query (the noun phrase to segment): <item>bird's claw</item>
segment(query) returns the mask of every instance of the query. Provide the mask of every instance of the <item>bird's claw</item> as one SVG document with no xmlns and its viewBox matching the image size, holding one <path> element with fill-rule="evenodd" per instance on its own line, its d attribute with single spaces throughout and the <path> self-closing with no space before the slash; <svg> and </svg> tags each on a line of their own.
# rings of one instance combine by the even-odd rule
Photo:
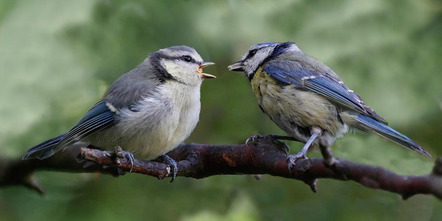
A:
<svg viewBox="0 0 442 221">
<path fill-rule="evenodd" d="M 133 172 L 132 171 L 134 164 L 135 159 L 133 154 L 129 152 L 123 151 L 121 147 L 120 146 L 116 146 L 114 150 L 115 156 L 119 158 L 125 158 L 129 160 L 131 167 L 129 172 Z"/>
<path fill-rule="evenodd" d="M 248 138 L 247 139 L 245 143 L 247 145 L 251 144 L 251 143 L 255 142 L 255 140 L 261 139 L 265 139 L 266 137 L 262 135 L 257 134 L 259 135 L 254 135 Z"/>
<path fill-rule="evenodd" d="M 168 165 L 171 171 L 171 173 L 172 177 L 170 182 L 173 182 L 175 179 L 177 175 L 178 169 L 178 165 L 176 161 L 167 155 L 163 154 L 165 155 L 160 156 L 160 160 L 164 163 Z"/>
<path fill-rule="evenodd" d="M 292 170 L 292 169 L 295 165 L 296 167 L 296 161 L 299 159 L 308 159 L 306 155 L 304 154 L 306 153 L 298 153 L 293 155 L 289 155 L 287 158 L 288 169 L 290 172 L 291 174 Z"/>
</svg>

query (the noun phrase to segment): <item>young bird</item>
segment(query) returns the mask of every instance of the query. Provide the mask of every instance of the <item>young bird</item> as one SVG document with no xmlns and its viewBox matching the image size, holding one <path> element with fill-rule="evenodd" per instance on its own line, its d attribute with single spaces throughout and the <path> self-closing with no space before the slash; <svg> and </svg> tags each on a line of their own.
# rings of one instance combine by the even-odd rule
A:
<svg viewBox="0 0 442 221">
<path fill-rule="evenodd" d="M 148 160 L 154 159 L 160 156 L 173 168 L 173 179 L 176 175 L 177 170 L 175 161 L 164 154 L 175 148 L 189 136 L 195 127 L 199 119 L 200 107 L 200 88 L 204 78 L 215 78 L 215 76 L 201 72 L 203 67 L 215 64 L 211 62 L 205 62 L 195 49 L 185 46 L 174 46 L 154 52 L 135 68 L 118 78 L 110 87 L 102 100 L 93 106 L 69 132 L 48 140 L 29 149 L 23 157 L 24 160 L 35 158 L 42 159 L 48 158 L 59 151 L 68 148 L 74 143 L 81 142 L 97 147 L 109 149 L 119 146 L 132 153 L 124 152 L 122 153 L 133 162 L 133 154 L 143 159 Z"/>
<path fill-rule="evenodd" d="M 244 71 L 251 82 L 252 89 L 262 111 L 267 115 L 282 129 L 290 136 L 296 140 L 306 143 L 301 151 L 288 157 L 289 169 L 293 166 L 297 158 L 306 158 L 307 149 L 313 145 L 320 147 L 326 163 L 330 165 L 334 163 L 334 159 L 330 147 L 335 141 L 346 133 L 349 127 L 361 130 L 374 132 L 407 148 L 429 156 L 431 155 L 409 138 L 386 125 L 386 121 L 378 115 L 370 108 L 364 104 L 360 96 L 346 86 L 336 73 L 324 64 L 312 57 L 303 53 L 294 42 L 277 43 L 266 42 L 253 45 L 240 61 L 228 66 L 229 71 Z M 273 136 L 277 138 L 283 136 Z"/>
</svg>

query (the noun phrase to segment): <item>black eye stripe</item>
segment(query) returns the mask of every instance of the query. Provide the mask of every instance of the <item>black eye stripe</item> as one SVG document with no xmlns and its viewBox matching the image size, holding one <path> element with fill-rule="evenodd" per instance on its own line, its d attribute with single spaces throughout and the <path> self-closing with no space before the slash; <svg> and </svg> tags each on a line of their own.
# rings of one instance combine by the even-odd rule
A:
<svg viewBox="0 0 442 221">
<path fill-rule="evenodd" d="M 188 63 L 193 63 L 198 64 L 201 62 L 197 62 L 191 55 L 173 56 L 170 56 L 163 54 L 158 55 L 163 59 L 170 60 L 181 60 Z M 190 61 L 189 59 L 190 57 Z"/>
</svg>

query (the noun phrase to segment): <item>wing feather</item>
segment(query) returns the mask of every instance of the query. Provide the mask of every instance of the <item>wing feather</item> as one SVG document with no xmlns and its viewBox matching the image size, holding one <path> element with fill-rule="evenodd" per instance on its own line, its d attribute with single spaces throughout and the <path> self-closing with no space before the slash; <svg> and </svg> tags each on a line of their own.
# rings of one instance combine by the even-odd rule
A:
<svg viewBox="0 0 442 221">
<path fill-rule="evenodd" d="M 312 68 L 303 66 L 300 62 L 291 60 L 273 60 L 264 65 L 264 71 L 270 76 L 282 83 L 289 85 L 294 85 L 299 88 L 309 90 L 323 96 L 333 102 L 356 112 L 361 113 L 365 115 L 370 116 L 383 123 L 387 122 L 378 115 L 370 108 L 364 104 L 360 96 L 351 90 L 337 77 L 328 73 L 319 71 Z"/>
<path fill-rule="evenodd" d="M 115 124 L 115 117 L 116 111 L 109 107 L 110 104 L 104 100 L 102 100 L 92 107 L 86 114 L 66 135 L 60 142 L 56 148 L 63 148 L 69 145 L 85 138 L 95 133 L 111 127 Z"/>
</svg>

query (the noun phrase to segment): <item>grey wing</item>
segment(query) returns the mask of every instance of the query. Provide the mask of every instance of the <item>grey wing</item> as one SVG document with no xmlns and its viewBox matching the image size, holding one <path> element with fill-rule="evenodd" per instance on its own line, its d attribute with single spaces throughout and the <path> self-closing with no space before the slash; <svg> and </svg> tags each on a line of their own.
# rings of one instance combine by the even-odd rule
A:
<svg viewBox="0 0 442 221">
<path fill-rule="evenodd" d="M 341 81 L 337 78 L 325 73 L 320 72 L 307 67 L 302 66 L 299 62 L 291 60 L 273 60 L 275 61 L 270 61 L 264 65 L 264 71 L 270 76 L 283 83 L 295 85 L 296 87 L 306 89 L 321 95 L 325 97 L 329 100 L 352 110 L 372 117 L 381 122 L 386 123 L 384 119 L 375 113 L 372 109 L 365 105 L 359 95 L 351 90 Z"/>
<path fill-rule="evenodd" d="M 135 112 L 138 111 L 136 106 L 137 102 L 144 98 L 149 96 L 156 91 L 156 88 L 161 82 L 153 78 L 149 78 L 149 73 L 154 72 L 154 67 L 148 63 L 142 63 L 116 80 L 111 86 L 107 92 L 105 98 L 93 106 L 85 115 L 69 132 L 48 140 L 29 149 L 23 157 L 25 159 L 37 158 L 42 159 L 47 158 L 64 148 L 93 134 L 112 127 L 118 123 L 118 111 L 125 108 Z"/>
<path fill-rule="evenodd" d="M 117 113 L 116 109 L 109 103 L 105 100 L 101 100 L 90 109 L 85 115 L 63 138 L 58 144 L 54 151 L 58 151 L 58 150 L 83 139 L 95 133 L 109 128 L 116 124 L 115 117 Z"/>
<path fill-rule="evenodd" d="M 151 66 L 142 64 L 133 69 L 116 80 L 111 86 L 107 92 L 105 98 L 92 107 L 86 114 L 67 134 L 60 142 L 58 146 L 59 148 L 64 147 L 83 139 L 95 133 L 109 128 L 113 126 L 117 123 L 118 110 L 124 109 L 128 109 L 135 112 L 140 111 L 136 109 L 136 105 L 139 101 L 155 92 L 155 88 L 159 83 L 145 76 L 153 70 Z"/>
<path fill-rule="evenodd" d="M 109 105 L 106 101 L 102 100 L 92 107 L 78 123 L 68 132 L 48 140 L 33 147 L 28 150 L 23 157 L 24 160 L 36 158 L 40 159 L 44 159 L 49 157 L 73 143 L 85 138 L 90 135 L 99 131 L 112 127 L 115 123 L 115 118 L 116 112 L 110 109 Z"/>
</svg>

